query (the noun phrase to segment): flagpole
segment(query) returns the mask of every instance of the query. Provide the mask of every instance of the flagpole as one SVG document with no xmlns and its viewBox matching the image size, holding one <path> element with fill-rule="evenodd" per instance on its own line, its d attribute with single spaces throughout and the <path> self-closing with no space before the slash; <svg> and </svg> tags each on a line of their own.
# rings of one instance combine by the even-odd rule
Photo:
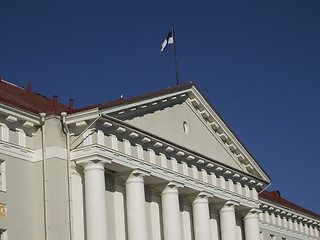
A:
<svg viewBox="0 0 320 240">
<path fill-rule="evenodd" d="M 176 42 L 174 29 L 174 25 L 172 23 L 172 32 L 174 47 L 174 53 L 175 63 L 176 79 L 176 83 L 178 87 L 179 85 L 179 80 L 178 67 L 178 63 L 176 51 Z"/>
</svg>

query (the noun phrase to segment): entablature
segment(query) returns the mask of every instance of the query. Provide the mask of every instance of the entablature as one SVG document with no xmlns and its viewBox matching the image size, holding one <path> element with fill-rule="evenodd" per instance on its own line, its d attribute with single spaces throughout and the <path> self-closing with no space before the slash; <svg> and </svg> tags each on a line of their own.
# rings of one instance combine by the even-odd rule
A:
<svg viewBox="0 0 320 240">
<path fill-rule="evenodd" d="M 289 219 L 296 222 L 306 224 L 306 225 L 318 228 L 320 231 L 320 219 L 313 217 L 310 215 L 297 210 L 296 211 L 292 209 L 269 202 L 262 198 L 260 198 L 260 202 L 261 202 L 260 208 L 263 212 L 267 212 L 270 215 L 279 216 L 283 218 Z"/>
<path fill-rule="evenodd" d="M 78 141 L 74 142 L 72 149 L 76 146 L 81 146 L 81 141 L 92 142 L 85 140 L 88 136 L 88 132 L 92 133 L 92 132 L 101 130 L 106 135 L 112 136 L 121 141 L 125 141 L 129 142 L 131 146 L 139 146 L 144 150 L 152 149 L 156 155 L 164 155 L 166 159 L 174 159 L 178 162 L 183 162 L 190 166 L 196 167 L 199 171 L 204 170 L 210 174 L 214 174 L 218 177 L 223 177 L 226 181 L 231 180 L 235 183 L 239 183 L 242 185 L 246 185 L 250 188 L 260 189 L 269 183 L 264 180 L 260 179 L 245 172 L 240 171 L 217 161 L 213 159 L 210 159 L 198 153 L 190 151 L 190 150 L 167 141 L 121 121 L 109 116 L 104 115 L 94 119 L 95 123 L 92 125 L 92 119 L 87 121 L 73 122 L 71 124 L 67 121 L 70 131 Z M 79 138 L 79 134 L 84 134 L 84 138 Z"/>
<path fill-rule="evenodd" d="M 184 188 L 181 188 L 180 193 L 184 196 L 193 195 L 197 192 L 206 192 L 212 196 L 212 201 L 227 201 L 231 200 L 240 203 L 242 207 L 251 208 L 258 208 L 259 204 L 259 201 L 250 195 L 236 193 L 220 186 L 214 185 L 209 176 L 206 180 L 199 178 L 195 178 L 185 173 L 178 172 L 139 158 L 132 156 L 98 144 L 94 144 L 90 145 L 84 146 L 71 150 L 71 160 L 76 162 L 78 164 L 82 164 L 87 161 L 102 161 L 107 162 L 107 170 L 115 172 L 119 174 L 125 173 L 133 169 L 141 169 L 151 174 L 145 181 L 147 185 L 161 184 L 165 182 L 170 182 L 174 181 L 179 183 L 183 183 Z"/>
<path fill-rule="evenodd" d="M 18 129 L 23 129 L 26 134 L 30 135 L 30 136 L 34 134 L 38 127 L 40 126 L 39 117 L 38 115 L 27 112 L 4 104 L 0 103 L 0 124 L 1 122 L 11 128 Z"/>
<path fill-rule="evenodd" d="M 23 160 L 30 161 L 34 161 L 35 157 L 35 151 L 25 147 L 20 146 L 16 144 L 13 144 L 9 142 L 0 140 L 0 153 L 9 156 Z"/>
</svg>

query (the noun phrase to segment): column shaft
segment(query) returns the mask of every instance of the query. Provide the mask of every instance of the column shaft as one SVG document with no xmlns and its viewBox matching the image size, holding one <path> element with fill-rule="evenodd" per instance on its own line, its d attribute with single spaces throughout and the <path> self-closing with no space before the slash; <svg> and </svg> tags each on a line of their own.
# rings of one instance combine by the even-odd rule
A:
<svg viewBox="0 0 320 240">
<path fill-rule="evenodd" d="M 193 202 L 192 205 L 193 209 L 194 227 L 195 240 L 211 240 L 210 218 L 209 213 L 209 209 L 208 196 L 204 194 L 199 194 Z"/>
<path fill-rule="evenodd" d="M 220 211 L 220 218 L 221 234 L 222 240 L 237 240 L 236 225 L 235 212 L 234 208 L 234 204 L 232 203 L 227 202 L 222 208 Z"/>
<path fill-rule="evenodd" d="M 105 193 L 105 187 L 104 166 L 102 162 L 95 163 L 91 162 L 84 165 L 85 184 L 85 190 L 86 224 L 86 228 L 87 240 L 107 240 L 107 215 Z"/>
<path fill-rule="evenodd" d="M 147 223 L 145 203 L 145 197 L 144 182 L 143 177 L 146 175 L 142 172 L 136 170 L 131 173 L 126 182 L 126 200 L 127 210 L 128 232 L 128 240 L 148 240 Z"/>
<path fill-rule="evenodd" d="M 259 223 L 258 216 L 258 212 L 254 210 L 250 210 L 244 218 L 244 226 L 245 236 L 245 240 L 255 240 L 259 239 L 260 235 Z"/>
<path fill-rule="evenodd" d="M 178 186 L 168 184 L 165 188 L 161 193 L 162 209 L 163 228 L 164 234 L 164 240 L 182 240 L 182 229 L 180 211 L 179 203 Z"/>
<path fill-rule="evenodd" d="M 77 168 L 75 164 L 71 164 L 72 178 L 72 201 L 73 213 L 74 235 L 74 239 L 80 240 L 84 240 L 85 238 L 84 211 L 84 207 L 83 194 L 84 196 L 82 178 L 80 174 L 77 170 Z"/>
</svg>

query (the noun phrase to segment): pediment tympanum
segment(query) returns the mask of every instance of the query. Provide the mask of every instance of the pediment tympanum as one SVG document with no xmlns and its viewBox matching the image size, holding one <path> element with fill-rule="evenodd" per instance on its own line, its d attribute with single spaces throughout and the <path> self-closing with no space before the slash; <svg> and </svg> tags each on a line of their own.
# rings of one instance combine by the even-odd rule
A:
<svg viewBox="0 0 320 240">
<path fill-rule="evenodd" d="M 213 160 L 243 172 L 246 172 L 254 176 L 267 181 L 270 180 L 263 170 L 224 122 L 193 84 L 189 84 L 184 86 L 157 93 L 123 101 L 121 104 L 102 109 L 103 113 L 113 117 L 142 130 L 157 136 L 164 140 L 185 148 Z"/>
</svg>

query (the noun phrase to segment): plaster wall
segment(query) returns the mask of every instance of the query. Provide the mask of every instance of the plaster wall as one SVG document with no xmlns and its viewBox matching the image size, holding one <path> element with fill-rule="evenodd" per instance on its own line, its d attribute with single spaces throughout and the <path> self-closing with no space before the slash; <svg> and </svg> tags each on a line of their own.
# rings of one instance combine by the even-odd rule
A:
<svg viewBox="0 0 320 240">
<path fill-rule="evenodd" d="M 0 202 L 7 204 L 7 217 L 0 218 L 0 224 L 1 228 L 7 229 L 9 239 L 42 240 L 44 237 L 43 232 L 44 228 L 43 219 L 42 182 L 41 167 L 39 163 L 35 163 L 21 159 L 14 158 L 6 155 L 0 154 L 0 159 L 5 160 L 6 168 L 6 192 L 0 192 Z"/>
<path fill-rule="evenodd" d="M 157 111 L 151 114 L 147 114 L 142 116 L 127 120 L 126 121 L 132 125 L 154 134 L 186 148 L 188 148 L 196 152 L 235 168 L 240 169 L 240 168 L 235 162 L 230 153 L 224 148 L 222 143 L 215 137 L 213 133 L 209 131 L 206 125 L 202 121 L 201 117 L 196 114 L 184 101 L 183 103 Z"/>
</svg>

